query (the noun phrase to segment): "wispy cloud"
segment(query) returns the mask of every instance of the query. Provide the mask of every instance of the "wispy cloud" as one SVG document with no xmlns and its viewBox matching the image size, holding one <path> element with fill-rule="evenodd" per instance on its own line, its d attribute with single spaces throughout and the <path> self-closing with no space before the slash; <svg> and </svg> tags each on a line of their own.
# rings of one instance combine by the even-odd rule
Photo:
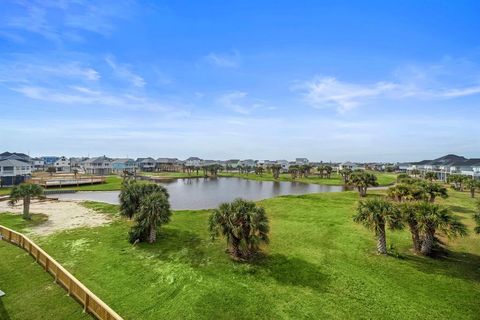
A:
<svg viewBox="0 0 480 320">
<path fill-rule="evenodd" d="M 221 95 L 217 100 L 217 102 L 219 105 L 237 113 L 245 115 L 251 114 L 254 110 L 262 108 L 269 109 L 274 109 L 271 107 L 266 107 L 262 100 L 257 99 L 253 99 L 251 102 L 250 99 L 247 99 L 248 94 L 246 92 L 238 91 L 233 91 Z"/>
<path fill-rule="evenodd" d="M 123 64 L 120 64 L 116 62 L 114 57 L 112 56 L 108 56 L 105 60 L 107 63 L 112 69 L 117 76 L 118 77 L 127 81 L 131 83 L 133 86 L 138 87 L 143 87 L 147 84 L 143 77 L 140 76 L 131 71 L 131 67 L 127 65 Z"/>
<path fill-rule="evenodd" d="M 11 89 L 31 99 L 56 103 L 64 105 L 88 105 L 108 107 L 117 107 L 129 109 L 141 109 L 151 111 L 167 111 L 187 115 L 188 113 L 181 109 L 144 96 L 128 94 L 118 94 L 111 92 L 78 86 L 72 86 L 58 90 L 50 88 L 37 86 L 19 86 Z"/>
<path fill-rule="evenodd" d="M 233 53 L 212 53 L 208 54 L 205 58 L 207 62 L 215 66 L 225 68 L 234 68 L 239 67 L 240 63 L 240 55 L 238 51 L 233 51 Z"/>
<path fill-rule="evenodd" d="M 344 113 L 356 107 L 382 99 L 392 100 L 407 99 L 432 100 L 441 100 L 457 98 L 480 94 L 480 72 L 471 69 L 463 73 L 461 79 L 458 78 L 458 72 L 449 70 L 452 64 L 458 68 L 459 62 L 450 63 L 428 66 L 423 68 L 410 66 L 399 69 L 394 73 L 394 80 L 371 83 L 360 83 L 341 81 L 334 77 L 321 77 L 317 76 L 312 79 L 298 83 L 291 88 L 295 91 L 300 92 L 305 102 L 316 108 L 335 108 L 339 113 Z"/>
<path fill-rule="evenodd" d="M 83 41 L 83 37 L 78 33 L 86 31 L 107 36 L 111 34 L 115 28 L 115 24 L 118 20 L 127 18 L 132 13 L 135 1 L 104 1 L 98 2 L 82 0 L 70 1 L 61 1 L 33 0 L 31 1 L 19 1 L 14 3 L 20 8 L 22 13 L 17 14 L 6 17 L 0 27 L 3 37 L 13 41 L 20 41 L 22 37 L 14 32 L 18 31 L 34 33 L 58 44 L 65 40 L 70 41 Z"/>
<path fill-rule="evenodd" d="M 370 98 L 375 98 L 395 89 L 396 85 L 392 83 L 382 82 L 376 83 L 369 85 L 364 85 L 339 81 L 335 78 L 331 77 L 318 77 L 310 81 L 308 81 L 296 88 L 300 88 L 304 93 L 304 99 L 311 105 L 318 108 L 332 107 L 336 107 L 339 112 L 345 112 L 359 105 L 367 99 Z"/>
</svg>

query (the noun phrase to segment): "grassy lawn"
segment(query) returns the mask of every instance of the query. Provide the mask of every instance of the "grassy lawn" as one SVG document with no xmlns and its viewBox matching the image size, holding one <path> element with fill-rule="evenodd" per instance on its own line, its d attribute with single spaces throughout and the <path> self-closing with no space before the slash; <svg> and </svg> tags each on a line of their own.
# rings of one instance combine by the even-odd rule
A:
<svg viewBox="0 0 480 320">
<path fill-rule="evenodd" d="M 10 194 L 11 190 L 11 188 L 9 187 L 3 187 L 1 188 L 0 189 L 0 196 L 5 195 L 6 195 Z"/>
<path fill-rule="evenodd" d="M 330 185 L 343 185 L 343 180 L 341 176 L 337 174 L 333 173 L 330 178 L 323 178 L 323 179 L 316 175 L 312 175 L 306 178 L 301 178 L 294 180 L 296 181 L 315 184 Z M 246 179 L 256 180 L 261 181 L 274 181 L 272 173 L 265 173 L 261 175 L 257 175 L 253 173 L 246 174 L 222 172 L 218 175 L 226 177 L 238 177 Z M 393 184 L 396 180 L 396 174 L 392 173 L 385 173 L 373 172 L 377 177 L 379 185 L 384 186 Z M 281 174 L 278 181 L 292 181 L 291 174 Z"/>
<path fill-rule="evenodd" d="M 351 219 L 358 197 L 355 192 L 344 192 L 272 198 L 259 203 L 265 207 L 271 220 L 271 244 L 266 250 L 267 255 L 251 265 L 232 262 L 224 252 L 225 246 L 223 241 L 210 242 L 206 228 L 209 211 L 179 211 L 174 213 L 171 224 L 161 228 L 158 244 L 133 246 L 126 241 L 129 223 L 118 219 L 112 224 L 92 229 L 80 228 L 37 239 L 42 246 L 111 307 L 127 319 L 150 319 L 171 318 L 194 319 L 248 319 L 308 318 L 441 319 L 478 319 L 480 308 L 480 236 L 472 234 L 463 239 L 452 241 L 445 239 L 451 251 L 447 258 L 436 260 L 415 256 L 410 251 L 410 235 L 405 231 L 386 234 L 400 257 L 383 257 L 375 255 L 375 241 L 371 232 L 353 223 Z M 449 199 L 443 201 L 472 227 L 473 200 L 466 194 L 452 191 Z M 89 203 L 103 213 L 112 214 L 115 207 Z M 0 215 L 1 224 L 6 215 Z"/>
<path fill-rule="evenodd" d="M 53 282 L 53 278 L 42 269 L 42 267 L 35 263 L 33 258 L 21 249 L 4 241 L 0 241 L 0 289 L 6 293 L 5 297 L 0 298 L 0 319 L 5 320 L 12 319 L 10 320 L 63 319 L 92 319 L 89 315 L 83 314 L 81 305 L 66 295 L 66 293 L 63 289 Z M 27 224 L 21 220 L 17 216 L 1 214 L 1 223 L 9 226 L 18 230 L 26 229 L 33 225 Z M 43 221 L 45 217 L 36 215 L 33 224 Z"/>
<path fill-rule="evenodd" d="M 195 172 L 194 174 L 189 175 L 188 173 L 180 172 L 143 172 L 139 174 L 145 176 L 162 177 L 169 178 L 173 179 L 180 178 L 197 177 Z M 202 177 L 203 175 L 202 171 L 199 171 L 199 173 L 198 177 Z"/>
</svg>

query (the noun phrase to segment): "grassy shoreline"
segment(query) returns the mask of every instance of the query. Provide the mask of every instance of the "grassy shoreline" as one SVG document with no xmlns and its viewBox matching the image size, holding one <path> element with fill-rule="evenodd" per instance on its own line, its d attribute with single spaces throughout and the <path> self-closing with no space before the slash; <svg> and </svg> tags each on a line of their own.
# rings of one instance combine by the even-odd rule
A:
<svg viewBox="0 0 480 320">
<path fill-rule="evenodd" d="M 206 229 L 209 210 L 174 212 L 171 223 L 160 230 L 158 243 L 152 245 L 142 244 L 134 247 L 127 242 L 126 236 L 130 223 L 119 218 L 111 224 L 95 228 L 80 228 L 37 239 L 43 247 L 110 306 L 126 318 L 156 319 L 164 317 L 194 319 L 229 318 L 380 318 L 384 319 L 415 318 L 433 319 L 438 318 L 473 319 L 479 315 L 480 281 L 480 236 L 471 234 L 466 238 L 455 240 L 443 239 L 451 250 L 448 257 L 437 260 L 412 255 L 409 231 L 389 232 L 386 237 L 400 257 L 383 257 L 375 255 L 375 240 L 371 232 L 353 223 L 351 218 L 359 195 L 354 192 L 341 192 L 278 197 L 258 202 L 266 209 L 271 221 L 271 245 L 265 249 L 266 256 L 252 264 L 243 264 L 231 261 L 224 252 L 224 241 L 211 242 Z M 467 193 L 451 192 L 450 198 L 440 201 L 452 209 L 471 229 L 474 202 Z M 115 206 L 90 203 L 90 207 L 110 215 L 114 214 Z M 368 194 L 380 194 L 384 191 L 377 190 Z"/>
</svg>

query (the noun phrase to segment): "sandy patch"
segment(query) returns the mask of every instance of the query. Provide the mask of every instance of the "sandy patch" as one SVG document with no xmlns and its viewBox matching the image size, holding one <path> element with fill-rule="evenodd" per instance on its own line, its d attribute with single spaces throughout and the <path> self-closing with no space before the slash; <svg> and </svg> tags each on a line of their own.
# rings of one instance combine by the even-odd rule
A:
<svg viewBox="0 0 480 320">
<path fill-rule="evenodd" d="M 58 201 L 52 200 L 50 201 L 32 201 L 30 208 L 30 213 L 41 213 L 48 216 L 48 221 L 40 225 L 31 228 L 31 232 L 40 235 L 47 235 L 61 230 L 72 229 L 80 227 L 93 227 L 105 224 L 111 221 L 106 215 L 98 213 L 79 204 L 79 201 Z M 0 212 L 5 212 L 22 213 L 23 207 L 21 200 L 13 207 L 9 206 L 7 201 L 2 201 L 0 204 Z"/>
</svg>

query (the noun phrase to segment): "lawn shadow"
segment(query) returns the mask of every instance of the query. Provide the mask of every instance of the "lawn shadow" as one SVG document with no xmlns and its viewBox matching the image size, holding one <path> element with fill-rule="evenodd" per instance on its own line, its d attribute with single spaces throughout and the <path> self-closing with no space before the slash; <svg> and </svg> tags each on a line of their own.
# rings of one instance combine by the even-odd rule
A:
<svg viewBox="0 0 480 320">
<path fill-rule="evenodd" d="M 275 254 L 268 256 L 260 257 L 254 264 L 266 271 L 269 277 L 271 277 L 281 284 L 293 286 L 307 287 L 317 291 L 325 291 L 329 283 L 329 277 L 320 271 L 320 267 L 314 264 L 302 259 L 294 257 L 289 257 L 282 254 Z"/>
<path fill-rule="evenodd" d="M 3 304 L 2 298 L 0 298 L 0 319 L 5 320 L 9 320 L 11 319 Z"/>
<path fill-rule="evenodd" d="M 475 210 L 466 208 L 461 206 L 451 205 L 449 206 L 448 206 L 451 211 L 458 213 L 475 213 Z"/>
<path fill-rule="evenodd" d="M 157 235 L 157 242 L 153 244 L 142 243 L 138 245 L 138 249 L 144 250 L 155 255 L 162 260 L 173 260 L 187 263 L 193 266 L 198 266 L 204 264 L 206 260 L 205 252 L 203 247 L 204 241 L 195 233 L 178 229 L 166 228 L 161 228 Z"/>
<path fill-rule="evenodd" d="M 480 256 L 474 254 L 463 252 L 455 252 L 446 250 L 434 258 L 412 255 L 407 255 L 403 258 L 408 261 L 411 262 L 413 266 L 423 273 L 444 275 L 470 281 L 480 281 Z"/>
</svg>

